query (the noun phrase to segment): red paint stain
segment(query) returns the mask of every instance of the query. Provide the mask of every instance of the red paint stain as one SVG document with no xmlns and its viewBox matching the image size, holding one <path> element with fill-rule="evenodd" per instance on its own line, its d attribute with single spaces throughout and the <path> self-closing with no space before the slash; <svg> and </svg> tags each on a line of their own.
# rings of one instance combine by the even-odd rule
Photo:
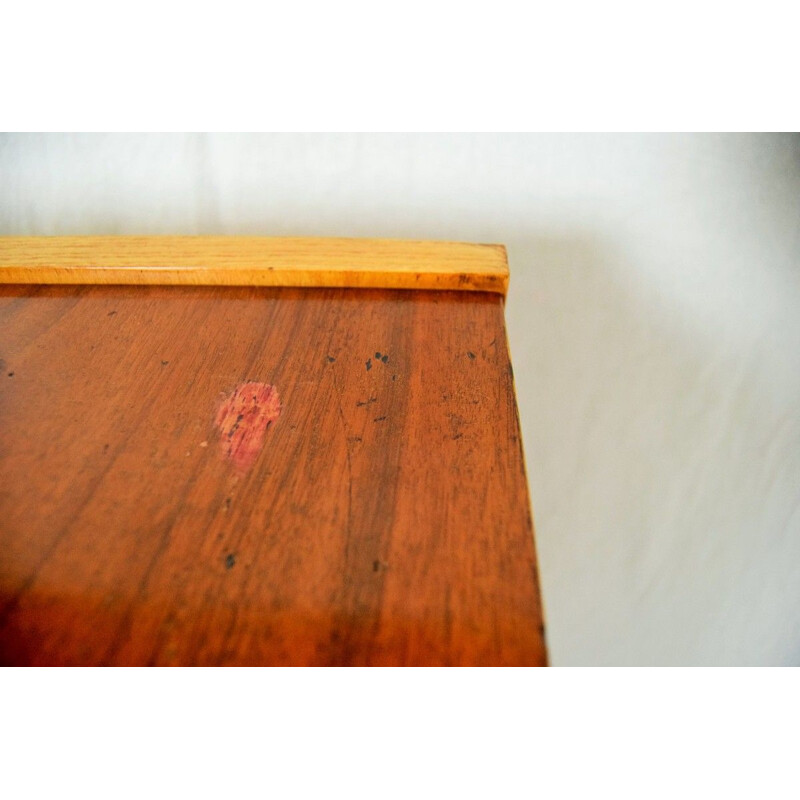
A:
<svg viewBox="0 0 800 800">
<path fill-rule="evenodd" d="M 262 449 L 269 425 L 277 419 L 281 412 L 280 400 L 276 388 L 268 384 L 255 382 L 248 382 L 239 385 L 233 392 L 224 399 L 216 415 L 215 422 L 221 437 L 220 443 L 224 454 L 239 470 L 246 470 L 251 466 Z"/>
</svg>

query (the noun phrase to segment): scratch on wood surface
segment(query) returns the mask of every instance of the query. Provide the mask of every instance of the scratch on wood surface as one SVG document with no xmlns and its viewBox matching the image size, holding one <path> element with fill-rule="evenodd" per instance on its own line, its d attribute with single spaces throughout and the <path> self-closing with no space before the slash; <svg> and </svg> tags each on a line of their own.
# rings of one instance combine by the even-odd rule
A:
<svg viewBox="0 0 800 800">
<path fill-rule="evenodd" d="M 268 384 L 256 382 L 246 382 L 238 386 L 221 404 L 216 415 L 215 422 L 220 434 L 220 446 L 225 456 L 240 470 L 246 470 L 251 466 L 262 449 L 267 429 L 279 416 L 281 412 L 280 398 L 275 387 Z"/>
</svg>

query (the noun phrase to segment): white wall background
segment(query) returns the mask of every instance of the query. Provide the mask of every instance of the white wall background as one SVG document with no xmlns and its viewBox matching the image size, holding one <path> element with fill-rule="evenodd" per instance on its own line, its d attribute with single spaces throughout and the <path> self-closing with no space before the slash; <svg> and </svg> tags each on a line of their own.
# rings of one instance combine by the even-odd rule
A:
<svg viewBox="0 0 800 800">
<path fill-rule="evenodd" d="M 63 136 L 0 136 L 0 235 L 165 233 L 368 236 L 506 243 L 512 271 L 507 314 L 532 494 L 551 657 L 554 664 L 800 664 L 800 136 L 449 135 Z"/>
</svg>

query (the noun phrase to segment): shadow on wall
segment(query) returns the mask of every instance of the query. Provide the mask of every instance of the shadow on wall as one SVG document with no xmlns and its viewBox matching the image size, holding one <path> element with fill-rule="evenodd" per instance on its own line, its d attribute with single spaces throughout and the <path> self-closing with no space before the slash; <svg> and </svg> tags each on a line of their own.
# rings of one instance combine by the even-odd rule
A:
<svg viewBox="0 0 800 800">
<path fill-rule="evenodd" d="M 800 520 L 799 473 L 800 428 L 795 404 L 781 403 L 770 389 L 765 338 L 699 336 L 674 299 L 639 281 L 640 273 L 608 244 L 588 237 L 554 238 L 540 237 L 507 238 L 512 277 L 506 310 L 534 510 L 551 659 L 554 664 L 697 664 L 800 663 Z"/>
</svg>

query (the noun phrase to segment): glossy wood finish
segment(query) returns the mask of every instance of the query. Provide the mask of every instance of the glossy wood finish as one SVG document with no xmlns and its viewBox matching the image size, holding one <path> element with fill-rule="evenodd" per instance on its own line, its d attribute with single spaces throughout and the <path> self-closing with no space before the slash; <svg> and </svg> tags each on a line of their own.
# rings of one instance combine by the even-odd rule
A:
<svg viewBox="0 0 800 800">
<path fill-rule="evenodd" d="M 546 660 L 528 494 L 500 295 L 479 293 L 314 289 L 0 286 L 0 650 L 0 662 L 18 664 L 537 665 Z M 263 437 L 242 464 L 238 424 L 245 424 L 250 402 Z"/>
<path fill-rule="evenodd" d="M 0 283 L 62 284 L 213 285 L 424 289 L 486 291 L 506 294 L 509 274 L 505 248 L 501 245 L 419 241 L 332 238 L 125 236 L 81 236 L 72 237 L 0 237 Z"/>
</svg>

